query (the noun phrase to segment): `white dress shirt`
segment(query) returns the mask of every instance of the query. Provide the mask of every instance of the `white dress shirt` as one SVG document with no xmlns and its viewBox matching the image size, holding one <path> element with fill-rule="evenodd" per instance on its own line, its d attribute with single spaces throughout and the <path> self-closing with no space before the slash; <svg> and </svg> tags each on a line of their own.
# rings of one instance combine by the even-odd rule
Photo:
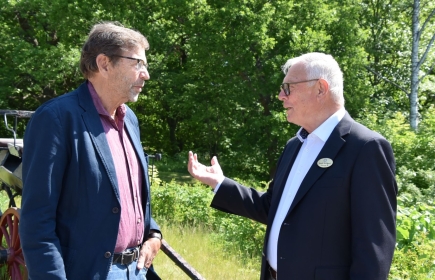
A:
<svg viewBox="0 0 435 280">
<path fill-rule="evenodd" d="M 308 171 L 317 157 L 335 127 L 345 115 L 345 109 L 343 108 L 336 112 L 311 133 L 304 140 L 300 135 L 301 127 L 296 135 L 303 144 L 298 154 L 292 167 L 286 182 L 274 220 L 271 229 L 268 242 L 267 250 L 267 254 L 269 265 L 277 272 L 278 249 L 277 247 L 280 230 L 284 220 L 287 215 L 296 194 L 300 186 Z"/>
</svg>

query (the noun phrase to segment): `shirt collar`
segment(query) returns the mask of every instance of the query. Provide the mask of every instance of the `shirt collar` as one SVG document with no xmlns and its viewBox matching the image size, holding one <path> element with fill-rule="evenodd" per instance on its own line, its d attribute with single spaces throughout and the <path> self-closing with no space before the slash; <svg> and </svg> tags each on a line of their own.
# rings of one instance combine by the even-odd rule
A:
<svg viewBox="0 0 435 280">
<path fill-rule="evenodd" d="M 312 137 L 312 135 L 314 135 L 324 142 L 328 139 L 333 130 L 336 126 L 343 118 L 345 114 L 345 109 L 341 108 L 332 115 L 318 127 L 311 133 L 308 136 L 308 138 Z M 300 131 L 302 130 L 302 126 L 298 131 L 297 134 L 298 139 L 302 142 L 304 142 L 304 140 L 300 135 Z"/>
</svg>

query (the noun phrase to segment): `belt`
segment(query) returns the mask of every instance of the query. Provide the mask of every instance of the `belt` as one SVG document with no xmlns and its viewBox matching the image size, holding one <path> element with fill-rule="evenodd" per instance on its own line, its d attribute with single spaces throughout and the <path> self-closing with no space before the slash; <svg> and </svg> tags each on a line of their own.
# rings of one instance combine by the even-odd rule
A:
<svg viewBox="0 0 435 280">
<path fill-rule="evenodd" d="M 115 264 L 128 265 L 137 260 L 139 256 L 139 251 L 140 251 L 139 247 L 136 247 L 132 249 L 128 249 L 123 252 L 114 254 L 112 263 Z"/>
</svg>

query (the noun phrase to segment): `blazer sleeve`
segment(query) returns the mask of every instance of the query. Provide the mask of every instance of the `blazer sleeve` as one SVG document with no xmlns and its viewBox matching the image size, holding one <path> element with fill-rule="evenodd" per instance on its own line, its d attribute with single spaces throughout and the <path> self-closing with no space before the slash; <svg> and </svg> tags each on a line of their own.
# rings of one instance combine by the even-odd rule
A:
<svg viewBox="0 0 435 280">
<path fill-rule="evenodd" d="M 395 177 L 395 163 L 392 149 L 390 144 L 383 138 L 375 138 L 367 142 L 359 152 L 353 171 L 351 178 L 351 192 L 350 196 L 351 212 L 351 230 L 352 234 L 351 243 L 352 260 L 350 274 L 350 279 L 387 279 L 392 260 L 395 247 L 396 237 L 396 229 L 395 225 L 397 201 L 396 202 L 397 188 Z"/>
<path fill-rule="evenodd" d="M 273 186 L 273 182 L 270 184 L 267 192 L 260 192 L 254 189 L 243 186 L 229 178 L 225 178 L 212 201 L 211 206 L 212 207 L 225 212 L 249 218 L 264 224 L 267 224 L 267 219 L 269 211 Z"/>
<path fill-rule="evenodd" d="M 35 280 L 66 279 L 64 264 L 61 253 L 60 243 L 55 231 L 56 225 L 56 211 L 61 191 L 63 173 L 66 168 L 68 155 L 66 146 L 67 144 L 58 115 L 46 105 L 36 112 L 30 120 L 25 132 L 24 141 L 25 145 L 22 161 L 23 181 L 22 204 L 19 232 L 26 264 L 30 273 L 29 278 Z"/>
</svg>

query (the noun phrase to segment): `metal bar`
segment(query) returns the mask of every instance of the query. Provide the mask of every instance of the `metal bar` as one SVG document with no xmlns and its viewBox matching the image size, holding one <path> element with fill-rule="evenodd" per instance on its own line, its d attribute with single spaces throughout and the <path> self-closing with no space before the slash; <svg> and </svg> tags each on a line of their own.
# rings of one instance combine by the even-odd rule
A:
<svg viewBox="0 0 435 280">
<path fill-rule="evenodd" d="M 196 270 L 187 263 L 187 261 L 182 258 L 164 239 L 162 239 L 162 244 L 161 249 L 176 265 L 182 269 L 184 273 L 192 279 L 195 280 L 205 280 Z"/>
<path fill-rule="evenodd" d="M 29 118 L 33 115 L 34 111 L 30 111 L 16 110 L 8 110 L 0 109 L 0 114 L 6 115 L 17 116 L 19 118 Z"/>
<path fill-rule="evenodd" d="M 17 119 L 20 118 L 29 118 L 33 115 L 34 111 L 30 111 L 10 110 L 0 110 L 0 114 L 3 114 L 4 118 L 4 122 L 7 130 L 11 131 L 13 134 L 14 144 L 14 148 L 16 145 L 16 141 L 17 123 Z M 14 118 L 14 126 L 13 128 L 9 127 L 8 123 L 7 116 L 13 116 Z"/>
</svg>

